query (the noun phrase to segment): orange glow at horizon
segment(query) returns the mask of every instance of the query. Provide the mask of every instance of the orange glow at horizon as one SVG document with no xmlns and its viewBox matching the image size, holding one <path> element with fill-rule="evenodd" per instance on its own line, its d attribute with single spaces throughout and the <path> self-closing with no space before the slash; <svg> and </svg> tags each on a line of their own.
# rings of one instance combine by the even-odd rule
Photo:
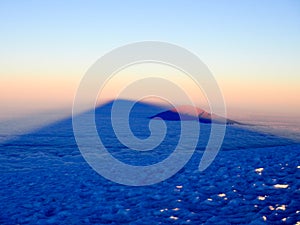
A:
<svg viewBox="0 0 300 225">
<path fill-rule="evenodd" d="M 12 115 L 20 116 L 28 114 L 33 113 L 44 111 L 53 110 L 64 108 L 70 108 L 72 105 L 73 99 L 76 92 L 77 86 L 79 84 L 79 80 L 75 79 L 70 79 L 70 77 L 62 77 L 54 76 L 50 77 L 36 76 L 29 76 L 25 77 L 23 76 L 18 78 L 14 77 L 6 77 L 2 78 L 0 85 L 0 90 L 1 114 L 3 116 L 7 115 L 14 116 Z"/>
<path fill-rule="evenodd" d="M 1 76 L 0 89 L 1 116 L 23 115 L 37 112 L 65 108 L 71 109 L 73 101 L 76 91 L 81 79 L 78 74 L 75 76 L 37 76 L 32 75 L 24 76 Z M 300 105 L 299 82 L 298 78 L 284 82 L 278 80 L 260 79 L 259 81 L 249 76 L 242 77 L 236 76 L 223 76 L 215 77 L 224 96 L 227 107 L 227 111 L 234 111 L 260 113 L 289 116 L 299 116 Z M 168 66 L 148 64 L 149 65 L 142 64 L 129 67 L 117 73 L 107 84 L 104 88 L 99 103 L 103 103 L 113 99 L 119 94 L 117 93 L 133 81 L 155 75 L 171 81 L 182 86 L 197 106 L 209 111 L 205 97 L 199 88 L 182 72 Z M 140 97 L 138 89 L 135 90 L 119 97 L 123 98 L 135 100 Z M 173 100 L 180 105 L 185 105 L 179 93 L 174 92 Z M 152 103 L 165 104 L 165 102 L 153 97 L 143 100 Z M 166 88 L 157 83 L 152 85 L 162 89 Z M 172 92 L 172 90 L 166 87 L 167 92 Z"/>
</svg>

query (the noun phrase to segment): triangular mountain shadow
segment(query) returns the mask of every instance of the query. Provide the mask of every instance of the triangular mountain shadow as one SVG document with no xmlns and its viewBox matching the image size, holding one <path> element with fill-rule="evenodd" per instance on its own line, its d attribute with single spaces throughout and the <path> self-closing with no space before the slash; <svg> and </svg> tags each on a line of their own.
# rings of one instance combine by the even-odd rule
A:
<svg viewBox="0 0 300 225">
<path fill-rule="evenodd" d="M 247 130 L 245 126 L 228 126 L 224 142 L 221 151 L 210 166 L 203 172 L 198 171 L 199 160 L 203 153 L 211 125 L 201 123 L 201 136 L 195 152 L 189 162 L 172 177 L 162 182 L 150 186 L 136 187 L 123 185 L 107 180 L 95 172 L 84 160 L 76 144 L 72 127 L 72 117 L 55 122 L 36 131 L 21 136 L 17 139 L 0 144 L 0 212 L 0 224 L 58 224 L 62 221 L 66 224 L 157 224 L 158 218 L 164 225 L 174 222 L 169 215 L 179 216 L 177 222 L 184 223 L 188 219 L 193 223 L 200 224 L 210 222 L 214 224 L 221 220 L 229 224 L 247 224 L 252 221 L 256 224 L 260 224 L 262 220 L 261 213 L 278 204 L 286 204 L 287 212 L 287 218 L 297 218 L 295 213 L 298 209 L 297 188 L 298 145 L 292 145 L 293 141 L 268 134 Z M 112 102 L 96 108 L 96 122 L 100 138 L 113 156 L 122 161 L 134 165 L 143 165 L 152 164 L 167 157 L 176 145 L 180 129 L 181 121 L 165 121 L 168 128 L 166 138 L 159 147 L 151 151 L 141 152 L 133 151 L 122 145 L 114 135 L 110 119 L 110 114 Z M 139 138 L 144 138 L 150 135 L 148 125 L 150 121 L 149 116 L 168 110 L 159 106 L 137 102 L 130 116 L 131 129 Z M 276 215 L 269 211 L 268 220 L 280 221 Z M 288 189 L 282 189 L 274 188 L 275 184 L 288 187 Z M 118 101 L 122 106 L 131 103 L 127 101 Z M 266 195 L 266 201 L 259 200 L 260 195 Z M 280 145 L 283 147 L 268 148 L 264 147 Z M 296 224 L 295 219 L 288 224 Z M 158 176 L 161 174 L 151 174 L 151 176 Z"/>
<path fill-rule="evenodd" d="M 69 155 L 79 155 L 80 153 L 75 140 L 72 127 L 72 117 L 55 122 L 55 123 L 44 127 L 31 133 L 25 134 L 14 140 L 8 141 L 0 144 L 1 154 L 19 156 L 21 155 L 25 156 L 32 153 L 40 152 L 61 157 Z M 265 133 L 257 132 L 247 129 L 247 127 L 235 126 L 227 126 L 226 134 L 221 150 L 235 150 L 242 149 L 289 145 L 296 143 L 288 139 Z M 120 151 L 128 150 L 123 144 L 118 141 L 111 123 L 110 114 L 113 102 L 109 102 L 96 108 L 95 113 L 98 133 L 102 141 L 109 150 L 114 154 L 118 155 Z M 150 117 L 167 110 L 162 106 L 138 102 L 132 109 L 129 120 L 132 132 L 141 139 L 146 138 L 150 135 L 149 126 Z M 155 152 L 164 151 L 164 153 L 171 153 L 176 145 L 180 134 L 180 121 L 165 121 L 168 128 L 166 138 L 161 145 L 154 149 Z M 204 151 L 210 132 L 210 124 L 201 124 L 200 137 L 196 150 Z M 127 100 L 117 100 L 118 103 L 126 105 L 133 102 Z M 149 157 L 152 153 L 142 152 L 134 153 Z M 150 161 L 157 161 L 155 157 L 158 155 L 152 154 Z M 84 113 L 93 113 L 93 110 Z"/>
</svg>

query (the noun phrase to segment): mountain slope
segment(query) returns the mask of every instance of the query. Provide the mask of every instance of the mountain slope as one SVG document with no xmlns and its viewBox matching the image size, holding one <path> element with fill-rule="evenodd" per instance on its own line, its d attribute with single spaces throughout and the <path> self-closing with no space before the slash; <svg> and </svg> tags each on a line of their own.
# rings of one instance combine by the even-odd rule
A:
<svg viewBox="0 0 300 225">
<path fill-rule="evenodd" d="M 197 120 L 201 123 L 214 123 L 225 124 L 223 123 L 230 124 L 242 124 L 238 122 L 230 119 L 229 119 L 213 114 L 211 114 L 202 109 L 195 107 L 182 105 L 184 106 L 179 106 L 166 111 L 161 112 L 150 117 L 151 119 L 160 118 L 164 120 L 174 121 L 178 121 L 182 120 L 184 121 L 193 120 Z"/>
</svg>

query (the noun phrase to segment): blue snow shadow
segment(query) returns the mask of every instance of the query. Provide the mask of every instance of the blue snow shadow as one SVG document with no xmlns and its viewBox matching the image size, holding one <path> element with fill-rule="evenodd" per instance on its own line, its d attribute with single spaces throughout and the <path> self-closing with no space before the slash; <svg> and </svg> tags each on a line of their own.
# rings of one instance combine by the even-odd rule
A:
<svg viewBox="0 0 300 225">
<path fill-rule="evenodd" d="M 220 224 L 268 224 L 280 224 L 284 218 L 287 223 L 296 223 L 299 216 L 298 208 L 300 183 L 299 160 L 300 145 L 291 140 L 264 133 L 254 132 L 240 126 L 228 126 L 221 151 L 210 167 L 203 172 L 198 172 L 198 164 L 206 145 L 210 128 L 210 124 L 201 124 L 201 136 L 194 155 L 187 165 L 171 178 L 161 183 L 145 187 L 132 187 L 116 184 L 105 179 L 92 170 L 82 157 L 76 144 L 72 129 L 72 119 L 68 118 L 57 122 L 31 133 L 21 136 L 15 140 L 0 144 L 1 153 L 0 176 L 0 224 L 45 224 L 49 223 L 60 224 L 151 224 L 155 223 L 170 224 Z M 96 122 L 100 138 L 112 154 L 120 160 L 135 165 L 148 165 L 161 160 L 171 154 L 180 134 L 180 122 L 167 121 L 168 129 L 166 138 L 156 150 L 146 152 L 132 151 L 117 140 L 109 123 L 111 103 L 96 109 Z M 133 109 L 130 120 L 132 130 L 139 138 L 147 138 L 150 134 L 148 127 L 149 120 L 147 117 L 164 110 L 163 108 L 146 104 L 139 104 Z"/>
</svg>

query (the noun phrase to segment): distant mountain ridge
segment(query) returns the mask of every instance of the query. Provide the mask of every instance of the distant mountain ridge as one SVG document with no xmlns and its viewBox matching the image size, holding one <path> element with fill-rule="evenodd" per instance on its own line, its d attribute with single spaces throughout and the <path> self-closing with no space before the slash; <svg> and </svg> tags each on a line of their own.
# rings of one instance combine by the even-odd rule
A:
<svg viewBox="0 0 300 225">
<path fill-rule="evenodd" d="M 226 118 L 213 114 L 209 113 L 202 109 L 197 107 L 195 107 L 188 105 L 182 105 L 159 113 L 150 117 L 150 119 L 160 118 L 164 120 L 175 121 L 181 121 L 179 120 L 185 121 L 199 119 L 197 120 L 201 123 L 206 123 L 211 124 L 209 123 L 225 124 L 229 125 L 230 124 L 242 124 L 242 123 Z"/>
<path fill-rule="evenodd" d="M 252 125 L 243 123 L 227 118 L 225 118 L 215 114 L 212 114 L 200 108 L 189 105 L 182 105 L 170 108 L 170 106 L 140 101 L 135 102 L 131 100 L 123 99 L 115 99 L 97 107 L 103 111 L 108 111 L 105 113 L 110 113 L 113 104 L 117 104 L 121 111 L 125 106 L 125 108 L 129 105 L 133 104 L 134 106 L 130 114 L 134 117 L 141 117 L 145 116 L 147 118 L 151 119 L 160 118 L 167 121 L 193 121 L 197 120 L 201 123 L 209 124 L 213 123 L 220 124 L 234 125 L 232 124 L 241 125 Z M 140 114 L 141 110 L 143 112 L 142 115 Z"/>
</svg>

